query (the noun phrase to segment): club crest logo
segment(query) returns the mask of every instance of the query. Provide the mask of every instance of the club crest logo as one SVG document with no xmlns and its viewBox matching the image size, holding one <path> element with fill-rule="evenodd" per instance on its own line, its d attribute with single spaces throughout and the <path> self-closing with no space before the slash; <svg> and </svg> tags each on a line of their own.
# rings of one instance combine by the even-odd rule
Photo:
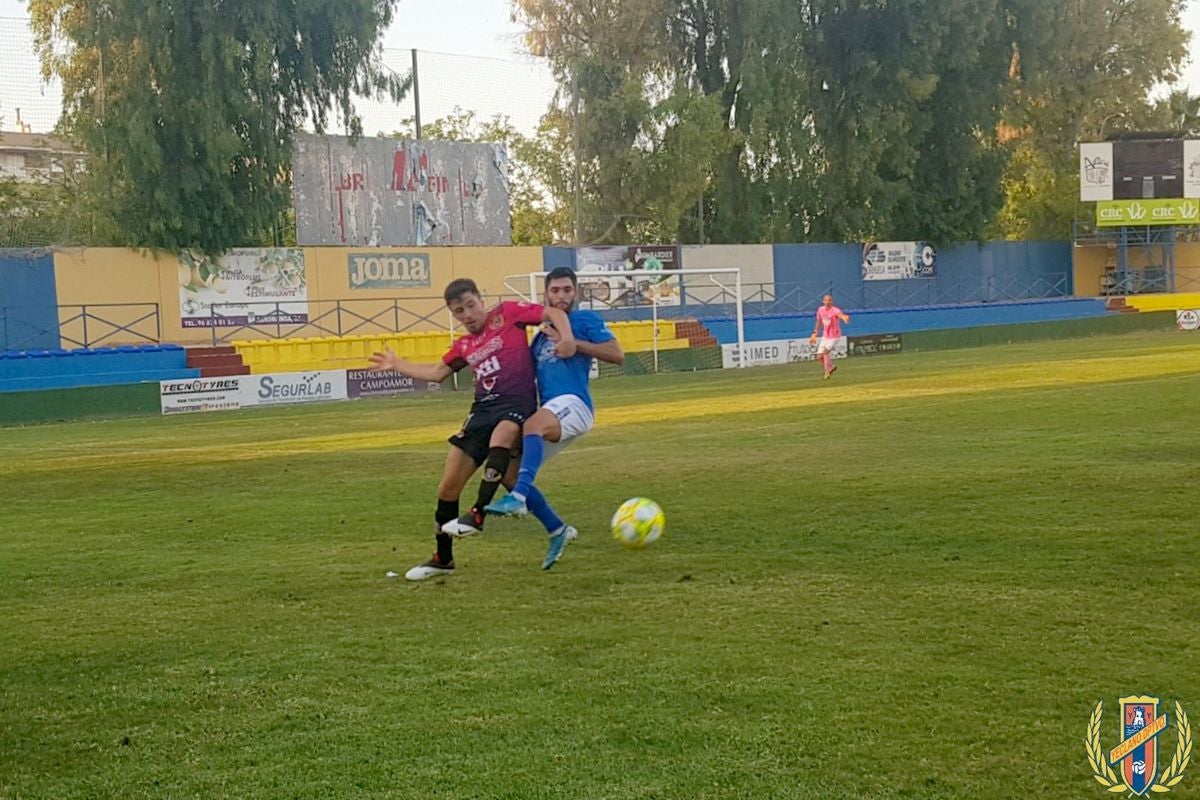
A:
<svg viewBox="0 0 1200 800">
<path fill-rule="evenodd" d="M 1169 763 L 1163 759 L 1161 745 L 1171 737 L 1162 735 L 1172 728 L 1168 713 L 1158 714 L 1159 698 L 1147 696 L 1130 696 L 1119 699 L 1119 739 L 1115 747 L 1107 751 L 1101 743 L 1101 721 L 1104 702 L 1098 703 L 1092 714 L 1087 733 L 1086 748 L 1094 779 L 1110 793 L 1131 793 L 1136 796 L 1168 792 L 1180 782 L 1190 759 L 1193 740 L 1188 719 L 1178 701 L 1174 708 L 1175 747 Z M 1165 762 L 1166 768 L 1158 772 Z"/>
<path fill-rule="evenodd" d="M 1100 156 L 1092 158 L 1084 157 L 1084 173 L 1085 181 L 1090 184 L 1101 186 L 1107 185 L 1110 168 L 1110 164 L 1108 160 Z"/>
</svg>

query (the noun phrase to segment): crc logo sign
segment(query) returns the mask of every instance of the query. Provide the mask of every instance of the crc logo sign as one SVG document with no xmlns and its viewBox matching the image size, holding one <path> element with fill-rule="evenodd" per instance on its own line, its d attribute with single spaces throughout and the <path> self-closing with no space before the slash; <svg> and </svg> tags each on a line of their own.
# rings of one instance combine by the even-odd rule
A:
<svg viewBox="0 0 1200 800">
<path fill-rule="evenodd" d="M 1149 200 L 1117 201 L 1102 201 L 1097 203 L 1097 223 L 1101 226 L 1147 226 L 1192 223 L 1200 221 L 1200 204 L 1188 199 L 1151 199 Z"/>
<path fill-rule="evenodd" d="M 351 289 L 381 289 L 427 287 L 431 286 L 430 258 L 428 253 L 411 253 L 385 252 L 383 253 L 352 253 L 348 254 L 348 281 Z"/>
</svg>

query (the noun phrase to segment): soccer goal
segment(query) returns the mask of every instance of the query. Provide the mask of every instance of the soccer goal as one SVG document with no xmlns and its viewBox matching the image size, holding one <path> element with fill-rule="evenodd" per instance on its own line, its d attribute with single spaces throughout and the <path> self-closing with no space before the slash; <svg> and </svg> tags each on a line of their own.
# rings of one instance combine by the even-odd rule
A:
<svg viewBox="0 0 1200 800">
<path fill-rule="evenodd" d="M 624 367 L 597 364 L 598 375 L 673 372 L 740 366 L 744 342 L 744 312 L 741 272 L 738 268 L 715 269 L 584 271 L 577 273 L 579 286 L 578 307 L 598 312 L 613 330 L 627 356 Z M 535 302 L 542 302 L 546 272 L 537 272 L 522 276 L 512 276 L 505 282 L 510 291 Z"/>
</svg>

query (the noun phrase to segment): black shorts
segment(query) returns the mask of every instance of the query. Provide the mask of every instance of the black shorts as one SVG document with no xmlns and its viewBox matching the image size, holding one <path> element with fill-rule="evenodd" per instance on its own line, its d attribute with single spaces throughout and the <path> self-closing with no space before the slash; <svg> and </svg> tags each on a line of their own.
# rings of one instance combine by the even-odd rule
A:
<svg viewBox="0 0 1200 800">
<path fill-rule="evenodd" d="M 514 422 L 520 427 L 532 414 L 536 407 L 518 403 L 491 402 L 484 404 L 474 404 L 460 431 L 448 439 L 450 444 L 457 447 L 471 457 L 477 465 L 482 465 L 487 459 L 492 433 L 499 423 L 506 420 Z"/>
</svg>

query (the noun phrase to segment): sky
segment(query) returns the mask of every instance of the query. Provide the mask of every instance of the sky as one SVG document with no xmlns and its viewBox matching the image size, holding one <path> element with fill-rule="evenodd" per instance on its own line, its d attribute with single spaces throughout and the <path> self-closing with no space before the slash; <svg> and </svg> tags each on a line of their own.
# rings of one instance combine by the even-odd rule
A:
<svg viewBox="0 0 1200 800">
<path fill-rule="evenodd" d="M 450 113 L 456 105 L 479 111 L 485 117 L 505 113 L 519 130 L 530 133 L 556 90 L 548 69 L 524 52 L 520 27 L 510 20 L 511 0 L 399 0 L 394 21 L 384 37 L 388 64 L 399 72 L 410 67 L 409 55 L 401 51 L 413 48 L 430 52 L 419 61 L 423 119 L 428 120 Z M 3 57 L 6 74 L 20 76 L 0 87 L 0 114 L 5 128 L 10 128 L 15 109 L 22 108 L 22 116 L 41 131 L 53 126 L 57 110 L 57 87 L 38 86 L 36 60 L 19 55 Z M 413 116 L 411 98 L 400 104 L 365 102 L 359 106 L 366 133 L 391 132 L 403 128 L 405 119 Z M 1200 94 L 1200 0 L 1190 0 L 1184 14 L 1184 26 L 1193 33 L 1192 59 L 1185 65 L 1180 85 Z M 0 0 L 0 17 L 27 18 L 26 0 Z M 0 19 L 0 31 L 8 32 L 18 27 L 4 20 Z M 15 68 L 7 62 L 10 57 L 27 61 Z M 0 49 L 17 47 L 7 35 Z M 457 54 L 469 57 L 453 58 L 440 54 Z"/>
</svg>

